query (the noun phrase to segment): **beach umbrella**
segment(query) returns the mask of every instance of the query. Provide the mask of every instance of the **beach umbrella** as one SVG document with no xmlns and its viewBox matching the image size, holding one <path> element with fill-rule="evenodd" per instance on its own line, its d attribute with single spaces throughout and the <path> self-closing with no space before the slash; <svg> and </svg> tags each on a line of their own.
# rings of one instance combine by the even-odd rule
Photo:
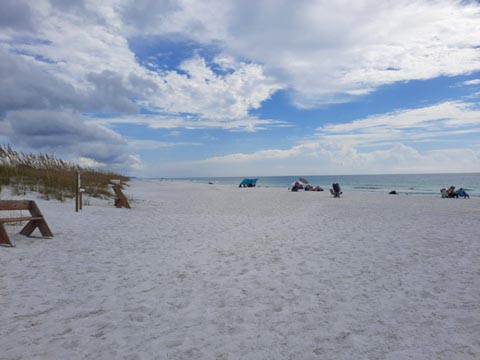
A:
<svg viewBox="0 0 480 360">
<path fill-rule="evenodd" d="M 307 179 L 300 177 L 299 180 L 305 184 L 309 184 L 309 181 Z"/>
</svg>

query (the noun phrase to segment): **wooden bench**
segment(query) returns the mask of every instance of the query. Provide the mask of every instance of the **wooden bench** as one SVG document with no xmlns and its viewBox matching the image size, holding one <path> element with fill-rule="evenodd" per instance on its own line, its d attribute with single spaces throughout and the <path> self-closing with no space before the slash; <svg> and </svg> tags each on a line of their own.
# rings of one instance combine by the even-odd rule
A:
<svg viewBox="0 0 480 360">
<path fill-rule="evenodd" d="M 130 206 L 126 198 L 121 189 L 120 185 L 116 184 L 115 183 L 112 187 L 114 191 L 116 196 L 115 203 L 114 202 L 115 207 L 120 208 L 123 206 L 127 208 L 130 208 Z"/>
<path fill-rule="evenodd" d="M 15 245 L 12 244 L 4 227 L 4 223 L 22 222 L 29 221 L 20 232 L 20 234 L 27 236 L 31 235 L 34 230 L 38 228 L 43 237 L 54 237 L 40 210 L 34 201 L 26 200 L 0 200 L 0 211 L 15 211 L 28 210 L 31 216 L 27 216 L 4 218 L 0 218 L 0 245 L 13 247 Z"/>
</svg>

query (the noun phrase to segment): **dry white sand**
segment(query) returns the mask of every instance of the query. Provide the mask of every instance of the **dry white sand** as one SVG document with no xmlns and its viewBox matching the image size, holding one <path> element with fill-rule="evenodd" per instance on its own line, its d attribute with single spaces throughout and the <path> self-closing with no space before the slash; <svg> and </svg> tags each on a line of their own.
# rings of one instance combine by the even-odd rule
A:
<svg viewBox="0 0 480 360">
<path fill-rule="evenodd" d="M 0 359 L 11 359 L 480 359 L 480 199 L 444 199 L 432 196 L 393 196 L 384 194 L 352 192 L 337 200 L 325 193 L 293 192 L 271 188 L 239 189 L 235 187 L 136 180 L 126 192 L 135 198 L 131 210 L 113 208 L 112 202 L 94 201 L 79 214 L 74 214 L 72 203 L 38 201 L 56 237 L 49 240 L 12 236 L 17 248 L 0 248 Z M 10 234 L 21 229 L 9 227 Z"/>
</svg>

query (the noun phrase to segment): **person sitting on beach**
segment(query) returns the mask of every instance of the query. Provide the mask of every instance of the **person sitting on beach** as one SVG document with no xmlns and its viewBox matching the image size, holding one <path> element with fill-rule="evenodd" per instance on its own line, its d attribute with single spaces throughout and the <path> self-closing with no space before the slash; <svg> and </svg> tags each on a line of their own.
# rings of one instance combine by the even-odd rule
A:
<svg viewBox="0 0 480 360">
<path fill-rule="evenodd" d="M 339 183 L 335 183 L 331 185 L 333 189 L 330 189 L 331 194 L 336 198 L 340 198 L 340 195 L 344 193 L 341 191 L 341 187 L 340 187 Z"/>
<path fill-rule="evenodd" d="M 463 197 L 464 199 L 469 198 L 469 194 L 466 192 L 465 192 L 463 188 L 460 188 L 456 193 L 458 198 L 459 197 Z"/>
<path fill-rule="evenodd" d="M 455 186 L 451 186 L 448 191 L 448 197 L 451 198 L 456 198 L 454 197 L 458 198 L 458 196 L 455 190 Z"/>
<path fill-rule="evenodd" d="M 303 187 L 299 182 L 295 182 L 295 183 L 291 190 L 294 192 L 298 192 L 299 189 L 303 189 Z"/>
</svg>

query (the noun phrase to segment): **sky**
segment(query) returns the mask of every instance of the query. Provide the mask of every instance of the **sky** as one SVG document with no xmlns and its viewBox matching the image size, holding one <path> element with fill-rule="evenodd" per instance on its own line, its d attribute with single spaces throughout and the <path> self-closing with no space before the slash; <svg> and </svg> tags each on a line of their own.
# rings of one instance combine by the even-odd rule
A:
<svg viewBox="0 0 480 360">
<path fill-rule="evenodd" d="M 415 173 L 480 172 L 480 3 L 475 1 L 428 1 L 214 0 L 1 0 L 0 5 L 0 142 L 22 151 L 44 152 L 77 162 L 83 166 L 115 171 L 138 177 L 182 177 Z"/>
</svg>

